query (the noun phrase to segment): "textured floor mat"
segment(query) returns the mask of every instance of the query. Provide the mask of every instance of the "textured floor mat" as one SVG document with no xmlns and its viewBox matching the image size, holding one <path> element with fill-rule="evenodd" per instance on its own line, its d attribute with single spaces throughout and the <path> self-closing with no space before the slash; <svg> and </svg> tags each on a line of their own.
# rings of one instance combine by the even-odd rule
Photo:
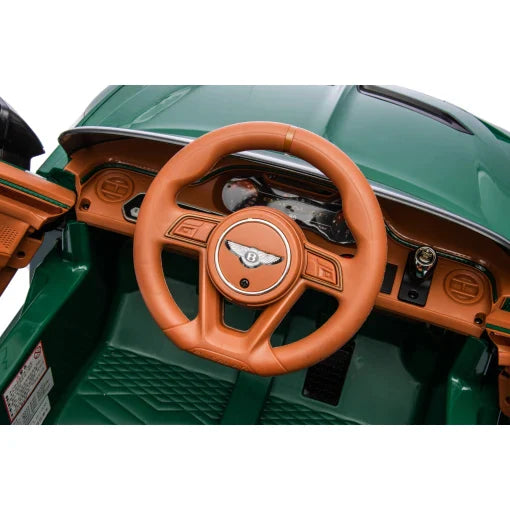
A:
<svg viewBox="0 0 510 510">
<path fill-rule="evenodd" d="M 146 357 L 124 350 L 107 347 L 99 355 L 68 401 L 59 418 L 58 423 L 132 424 L 155 423 L 190 424 L 214 424 L 219 422 L 232 391 L 232 384 L 198 372 L 194 372 L 175 365 L 168 365 L 154 359 Z"/>
<path fill-rule="evenodd" d="M 292 425 L 328 425 L 353 423 L 355 422 L 349 422 L 338 416 L 324 412 L 319 411 L 306 406 L 291 402 L 275 397 L 269 397 L 263 410 L 260 419 L 260 424 L 273 425 L 283 424 Z"/>
</svg>

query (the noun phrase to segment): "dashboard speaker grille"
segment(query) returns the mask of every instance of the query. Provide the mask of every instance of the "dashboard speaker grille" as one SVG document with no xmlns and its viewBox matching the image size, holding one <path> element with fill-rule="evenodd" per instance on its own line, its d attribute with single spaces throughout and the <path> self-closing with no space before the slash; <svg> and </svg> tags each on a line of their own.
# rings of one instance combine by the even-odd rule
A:
<svg viewBox="0 0 510 510">
<path fill-rule="evenodd" d="M 0 252 L 5 252 L 9 253 L 13 246 L 19 235 L 18 231 L 6 225 L 0 225 Z"/>
</svg>

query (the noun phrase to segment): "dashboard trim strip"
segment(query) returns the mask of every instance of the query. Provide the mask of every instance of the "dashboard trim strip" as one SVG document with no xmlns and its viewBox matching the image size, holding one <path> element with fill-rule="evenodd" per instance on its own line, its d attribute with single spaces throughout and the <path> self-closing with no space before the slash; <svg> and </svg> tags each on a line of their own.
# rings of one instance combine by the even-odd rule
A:
<svg viewBox="0 0 510 510">
<path fill-rule="evenodd" d="M 54 199 L 30 189 L 20 185 L 14 183 L 0 177 L 0 185 L 1 185 L 29 195 L 58 207 L 65 210 L 69 210 L 71 206 Z"/>
<path fill-rule="evenodd" d="M 486 326 L 486 328 L 504 333 L 510 334 L 510 330 L 501 326 L 492 324 L 491 323 L 487 323 Z"/>
<path fill-rule="evenodd" d="M 63 132 L 59 137 L 59 142 L 70 158 L 74 152 L 83 148 L 103 142 L 128 138 L 138 138 L 184 146 L 193 141 L 193 137 L 166 134 L 122 128 L 99 126 L 79 126 Z M 454 222 L 480 234 L 492 240 L 510 250 L 510 240 L 499 234 L 475 222 L 416 198 L 408 194 L 382 185 L 373 181 L 368 181 L 377 196 L 401 203 Z M 259 163 L 263 163 L 289 170 L 294 170 L 320 177 L 325 178 L 321 171 L 306 162 L 300 162 L 287 155 L 278 156 L 261 151 L 245 151 L 232 155 L 238 158 Z"/>
</svg>

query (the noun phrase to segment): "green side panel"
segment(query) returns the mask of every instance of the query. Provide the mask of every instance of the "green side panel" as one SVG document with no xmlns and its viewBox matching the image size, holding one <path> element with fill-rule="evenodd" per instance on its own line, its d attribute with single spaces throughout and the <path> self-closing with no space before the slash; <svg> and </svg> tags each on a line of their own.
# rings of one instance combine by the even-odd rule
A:
<svg viewBox="0 0 510 510">
<path fill-rule="evenodd" d="M 502 306 L 502 310 L 509 312 L 510 312 L 510 298 L 506 298 Z"/>
<path fill-rule="evenodd" d="M 492 351 L 492 347 L 486 340 L 468 337 L 462 350 L 457 358 L 449 376 L 447 396 L 447 412 L 446 423 L 451 424 L 489 424 L 497 422 L 499 411 L 497 403 L 497 374 L 494 370 L 490 370 L 490 363 Z"/>
<path fill-rule="evenodd" d="M 36 271 L 25 303 L 19 317 L 0 338 L 0 390 L 3 392 L 25 361 L 38 342 L 42 341 L 48 365 L 52 369 L 55 385 L 50 394 L 52 404 L 58 400 L 94 348 L 98 331 L 101 327 L 105 316 L 108 294 L 95 260 L 90 251 L 89 234 L 86 224 L 71 222 L 64 233 L 63 247 L 57 245 Z M 0 423 L 8 423 L 8 417 L 4 407 L 0 404 Z"/>
<path fill-rule="evenodd" d="M 323 136 L 346 152 L 358 165 L 368 179 L 407 193 L 488 228 L 510 239 L 510 224 L 501 212 L 510 210 L 510 143 L 507 136 L 462 109 L 420 93 L 396 87 L 389 87 L 447 112 L 468 128 L 474 135 L 460 132 L 429 117 L 398 105 L 362 94 L 353 86 L 125 86 L 114 90 L 81 124 L 108 126 L 196 137 L 224 125 L 240 122 L 261 120 L 287 123 L 302 127 Z"/>
</svg>

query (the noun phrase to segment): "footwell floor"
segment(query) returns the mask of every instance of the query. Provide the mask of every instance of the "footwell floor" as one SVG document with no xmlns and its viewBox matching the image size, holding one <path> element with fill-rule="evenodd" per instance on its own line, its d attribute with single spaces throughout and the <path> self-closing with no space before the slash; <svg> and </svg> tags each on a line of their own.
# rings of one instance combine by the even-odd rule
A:
<svg viewBox="0 0 510 510">
<path fill-rule="evenodd" d="M 339 424 L 354 423 L 416 423 L 427 421 L 423 413 L 434 392 L 434 382 L 439 358 L 427 346 L 430 341 L 417 344 L 415 326 L 399 322 L 397 329 L 393 318 L 379 317 L 368 321 L 354 340 L 355 347 L 338 404 L 332 405 L 309 398 L 302 393 L 307 370 L 274 378 L 266 378 L 244 373 L 192 355 L 179 350 L 164 336 L 150 316 L 138 291 L 119 294 L 101 345 L 76 378 L 55 414 L 55 423 L 66 424 Z M 288 342 L 318 327 L 313 307 L 305 306 L 307 314 L 293 314 L 280 329 L 281 342 Z M 429 369 L 424 371 L 424 359 L 429 357 Z M 182 288 L 183 295 L 189 297 L 190 289 Z"/>
</svg>

